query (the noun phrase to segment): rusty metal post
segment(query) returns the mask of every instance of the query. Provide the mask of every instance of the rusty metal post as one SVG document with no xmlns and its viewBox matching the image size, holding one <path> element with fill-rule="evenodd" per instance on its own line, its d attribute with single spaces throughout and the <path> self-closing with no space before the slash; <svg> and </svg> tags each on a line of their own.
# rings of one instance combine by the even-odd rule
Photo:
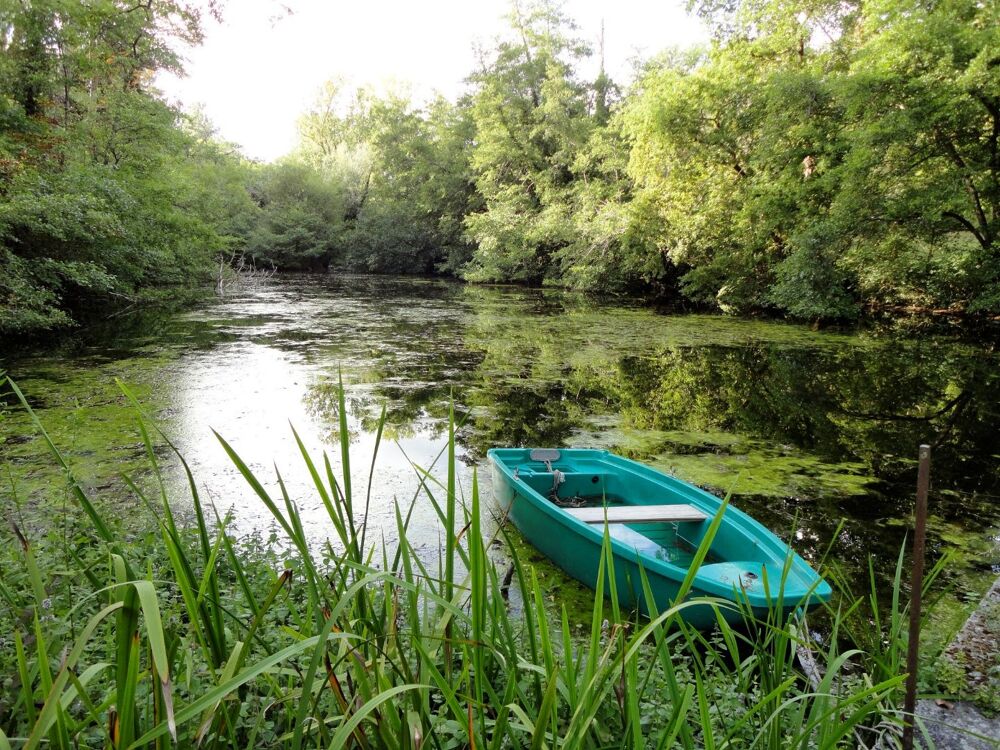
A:
<svg viewBox="0 0 1000 750">
<path fill-rule="evenodd" d="M 911 587 L 910 615 L 907 660 L 907 675 L 904 710 L 903 750 L 913 750 L 916 700 L 922 592 L 925 551 L 926 521 L 930 471 L 930 446 L 925 444 L 919 447 L 919 459 L 913 552 L 913 569 Z"/>
</svg>

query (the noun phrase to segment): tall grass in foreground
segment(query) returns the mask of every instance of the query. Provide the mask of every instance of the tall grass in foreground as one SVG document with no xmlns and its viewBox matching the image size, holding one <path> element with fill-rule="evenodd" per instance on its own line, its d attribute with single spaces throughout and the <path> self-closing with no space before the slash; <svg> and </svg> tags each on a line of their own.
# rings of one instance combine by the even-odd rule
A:
<svg viewBox="0 0 1000 750">
<path fill-rule="evenodd" d="M 444 537 L 443 560 L 431 567 L 408 545 L 407 526 L 412 505 L 396 507 L 397 543 L 392 550 L 369 543 L 364 524 L 371 487 L 361 496 L 352 488 L 344 390 L 340 395 L 341 474 L 324 454 L 317 462 L 293 433 L 336 538 L 319 554 L 279 473 L 273 495 L 224 438 L 219 443 L 278 524 L 288 546 L 287 558 L 243 548 L 203 501 L 186 462 L 176 454 L 188 476 L 193 522 L 186 526 L 175 516 L 154 449 L 154 439 L 171 444 L 134 405 L 153 478 L 153 494 L 126 478 L 155 525 L 155 536 L 129 540 L 74 479 L 73 472 L 35 417 L 36 427 L 58 463 L 86 521 L 86 531 L 72 540 L 32 540 L 17 526 L 19 566 L 0 568 L 0 600 L 5 606 L 0 664 L 0 749 L 45 747 L 374 748 L 815 748 L 893 746 L 902 721 L 894 706 L 904 676 L 882 654 L 899 643 L 841 651 L 840 616 L 810 678 L 797 665 L 796 650 L 810 641 L 802 622 L 775 611 L 762 620 L 744 610 L 745 626 L 734 629 L 721 617 L 714 633 L 700 633 L 683 625 L 683 608 L 708 600 L 650 603 L 651 619 L 620 611 L 613 597 L 613 558 L 605 542 L 604 574 L 594 595 L 592 614 L 582 627 L 552 601 L 500 528 L 512 573 L 499 569 L 481 532 L 484 509 L 475 475 L 466 503 L 458 495 L 452 419 L 443 481 L 428 467 L 414 467 L 421 489 L 413 501 L 431 503 L 441 520 Z M 522 607 L 507 604 L 510 584 L 521 590 Z M 26 409 L 30 408 L 15 384 L 8 384 Z"/>
</svg>

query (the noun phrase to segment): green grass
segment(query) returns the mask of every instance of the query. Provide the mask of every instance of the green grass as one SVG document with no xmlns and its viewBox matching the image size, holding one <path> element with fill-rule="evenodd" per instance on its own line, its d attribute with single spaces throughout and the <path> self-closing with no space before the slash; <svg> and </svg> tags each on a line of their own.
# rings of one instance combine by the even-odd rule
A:
<svg viewBox="0 0 1000 750">
<path fill-rule="evenodd" d="M 580 632 L 564 607 L 553 610 L 533 569 L 523 563 L 506 527 L 493 540 L 482 537 L 483 504 L 475 475 L 469 493 L 461 496 L 456 482 L 454 422 L 450 429 L 442 481 L 434 467 L 413 467 L 421 488 L 413 503 L 429 503 L 440 516 L 444 541 L 440 562 L 429 566 L 406 542 L 410 505 L 396 507 L 397 543 L 391 550 L 369 542 L 363 522 L 370 494 L 351 487 L 349 431 L 341 424 L 341 473 L 335 472 L 327 456 L 312 457 L 293 433 L 335 536 L 318 550 L 278 475 L 279 493 L 272 495 L 221 435 L 220 443 L 281 530 L 275 540 L 236 539 L 201 496 L 181 454 L 173 452 L 188 475 L 190 497 L 172 499 L 161 476 L 156 447 L 170 442 L 133 402 L 152 481 L 125 478 L 149 516 L 149 530 L 126 530 L 80 484 L 36 417 L 31 417 L 59 466 L 80 512 L 59 528 L 31 533 L 12 508 L 13 532 L 0 560 L 0 748 L 150 747 L 427 748 L 826 748 L 870 746 L 899 737 L 905 609 L 897 593 L 891 614 L 878 615 L 878 597 L 841 597 L 823 646 L 813 642 L 802 620 L 782 616 L 780 606 L 762 620 L 743 609 L 744 625 L 701 633 L 684 626 L 683 608 L 708 601 L 681 597 L 677 603 L 649 602 L 651 619 L 619 610 L 614 595 L 613 559 L 608 544 L 588 626 Z M 796 652 L 808 644 L 821 670 L 810 680 L 800 668 Z M 510 606 L 504 572 L 508 560 L 522 605 Z M 31 410 L 15 383 L 7 384 L 26 409 Z M 496 561 L 495 541 L 503 547 L 503 563 Z M 190 508 L 184 523 L 175 511 Z"/>
</svg>

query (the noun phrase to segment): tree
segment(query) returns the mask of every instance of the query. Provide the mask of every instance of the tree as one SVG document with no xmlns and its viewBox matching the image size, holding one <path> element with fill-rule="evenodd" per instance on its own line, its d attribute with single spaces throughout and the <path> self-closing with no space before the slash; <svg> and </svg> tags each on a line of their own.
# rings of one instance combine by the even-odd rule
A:
<svg viewBox="0 0 1000 750">
<path fill-rule="evenodd" d="M 348 242 L 349 265 L 376 272 L 431 273 L 459 269 L 468 257 L 467 246 L 463 239 L 461 222 L 472 196 L 472 184 L 468 166 L 467 147 L 470 129 L 466 110 L 438 97 L 425 109 L 415 108 L 407 96 L 391 95 L 372 99 L 365 128 L 366 143 L 371 159 L 370 182 L 367 201 L 358 213 Z"/>
<path fill-rule="evenodd" d="M 195 146 L 191 135 L 183 130 L 184 117 L 164 103 L 150 86 L 155 71 L 179 68 L 173 44 L 200 40 L 200 13 L 192 4 L 154 0 L 131 5 L 105 0 L 83 4 L 54 0 L 38 0 L 28 3 L 4 3 L 0 13 L 0 173 L 0 332 L 21 334 L 69 324 L 81 309 L 114 299 L 131 299 L 150 286 L 204 278 L 214 254 L 227 246 L 229 228 L 207 207 L 205 175 L 213 171 L 192 166 L 220 160 Z M 232 196 L 245 192 L 231 180 L 225 185 Z"/>
<path fill-rule="evenodd" d="M 636 204 L 651 206 L 661 249 L 682 271 L 686 293 L 698 300 L 736 311 L 773 310 L 802 319 L 854 318 L 861 305 L 952 306 L 970 311 L 996 309 L 1000 296 L 995 245 L 997 226 L 997 134 L 1000 130 L 1000 63 L 995 4 L 966 2 L 924 4 L 893 0 L 864 4 L 771 0 L 700 5 L 717 38 L 703 59 L 666 65 L 648 74 L 627 106 L 626 131 L 633 140 L 631 171 L 638 184 Z"/>
<path fill-rule="evenodd" d="M 571 35 L 574 28 L 552 1 L 544 0 L 526 6 L 514 1 L 509 19 L 516 38 L 499 42 L 494 51 L 482 54 L 481 69 L 471 79 L 477 87 L 471 109 L 476 129 L 472 165 L 476 178 L 476 187 L 483 200 L 483 210 L 466 216 L 466 229 L 476 248 L 467 278 L 482 281 L 515 280 L 539 285 L 551 272 L 552 255 L 574 240 L 569 198 L 575 159 L 587 142 L 594 124 L 588 108 L 588 87 L 576 79 L 572 66 L 590 51 Z"/>
<path fill-rule="evenodd" d="M 462 220 L 474 195 L 468 161 L 468 149 L 473 135 L 466 105 L 455 105 L 439 97 L 424 107 L 415 106 L 405 91 L 390 91 L 381 96 L 369 89 L 360 89 L 348 98 L 342 83 L 333 81 L 326 84 L 315 107 L 301 119 L 298 159 L 343 184 L 346 194 L 344 221 L 338 264 L 349 269 L 385 273 L 457 273 L 469 259 L 469 248 L 463 237 Z"/>
<path fill-rule="evenodd" d="M 881 1 L 863 6 L 856 53 L 839 89 L 848 114 L 850 151 L 833 214 L 844 224 L 853 223 L 855 238 L 848 259 L 866 294 L 899 304 L 956 305 L 975 311 L 1000 311 L 1000 22 L 997 3 L 962 0 L 926 4 L 903 0 Z"/>
<path fill-rule="evenodd" d="M 591 53 L 555 0 L 513 0 L 509 34 L 481 53 L 468 98 L 415 103 L 402 88 L 381 93 L 331 80 L 299 122 L 300 144 L 290 159 L 254 170 L 197 115 L 186 117 L 166 105 L 150 86 L 155 71 L 179 67 L 173 44 L 200 40 L 200 11 L 184 1 L 35 0 L 0 6 L 0 329 L 11 331 L 69 324 L 78 309 L 102 300 L 134 297 L 152 286 L 203 278 L 215 259 L 247 248 L 257 260 L 287 269 L 451 274 L 473 281 L 552 284 L 594 291 L 640 290 L 734 313 L 767 313 L 808 320 L 851 320 L 867 309 L 940 309 L 966 314 L 1000 312 L 1000 21 L 996 2 L 889 0 L 707 0 L 693 5 L 713 32 L 706 49 L 667 52 L 645 63 L 624 95 L 600 64 L 592 82 L 580 74 Z"/>
<path fill-rule="evenodd" d="M 637 201 L 649 206 L 658 228 L 660 250 L 682 271 L 685 293 L 697 300 L 739 313 L 776 307 L 801 318 L 834 318 L 854 315 L 855 309 L 824 220 L 836 183 L 843 150 L 837 127 L 839 113 L 828 82 L 830 63 L 825 54 L 804 44 L 810 33 L 805 24 L 790 29 L 787 24 L 760 38 L 740 34 L 699 55 L 675 55 L 649 71 L 625 113 L 626 129 L 633 142 L 630 171 L 639 185 Z"/>
<path fill-rule="evenodd" d="M 270 264 L 282 270 L 325 271 L 334 258 L 343 224 L 345 193 L 343 184 L 304 164 L 289 160 L 262 168 L 251 190 L 259 210 L 247 239 L 246 252 L 259 264 Z"/>
</svg>

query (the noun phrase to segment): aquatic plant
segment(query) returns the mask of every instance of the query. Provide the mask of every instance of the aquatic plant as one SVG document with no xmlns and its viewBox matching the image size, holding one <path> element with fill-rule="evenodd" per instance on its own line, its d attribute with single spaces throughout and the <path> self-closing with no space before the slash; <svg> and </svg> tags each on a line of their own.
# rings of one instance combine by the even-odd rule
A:
<svg viewBox="0 0 1000 750">
<path fill-rule="evenodd" d="M 276 522 L 278 546 L 237 540 L 201 496 L 187 462 L 173 450 L 188 479 L 190 514 L 185 520 L 162 478 L 158 445 L 173 446 L 131 396 L 151 474 L 125 479 L 150 516 L 152 531 L 135 534 L 84 490 L 14 382 L 8 384 L 46 442 L 82 514 L 79 526 L 37 537 L 14 518 L 15 545 L 1 560 L 0 747 L 212 747 L 505 748 L 692 747 L 819 748 L 873 746 L 894 735 L 903 719 L 894 706 L 904 675 L 878 657 L 883 647 L 841 649 L 845 618 L 835 609 L 830 633 L 807 672 L 796 657 L 803 646 L 816 646 L 802 620 L 782 614 L 780 604 L 764 619 L 745 608 L 740 629 L 720 621 L 713 633 L 696 632 L 683 623 L 683 610 L 692 605 L 741 606 L 717 600 L 686 598 L 691 575 L 676 602 L 662 609 L 650 600 L 651 619 L 619 610 L 614 593 L 613 559 L 608 542 L 588 623 L 573 622 L 566 607 L 554 602 L 502 524 L 492 538 L 483 538 L 484 505 L 475 473 L 467 497 L 457 485 L 454 417 L 450 421 L 442 479 L 432 467 L 415 467 L 420 489 L 410 503 L 396 506 L 397 538 L 393 547 L 367 537 L 365 521 L 382 431 L 378 430 L 367 493 L 351 487 L 351 453 L 343 388 L 339 393 L 340 474 L 326 454 L 318 462 L 292 431 L 335 536 L 318 547 L 279 474 L 273 495 L 223 436 L 219 443 Z M 429 502 L 442 522 L 443 544 L 436 563 L 422 558 L 406 539 L 409 517 L 418 502 Z M 720 519 L 716 518 L 695 558 L 705 556 Z"/>
</svg>

